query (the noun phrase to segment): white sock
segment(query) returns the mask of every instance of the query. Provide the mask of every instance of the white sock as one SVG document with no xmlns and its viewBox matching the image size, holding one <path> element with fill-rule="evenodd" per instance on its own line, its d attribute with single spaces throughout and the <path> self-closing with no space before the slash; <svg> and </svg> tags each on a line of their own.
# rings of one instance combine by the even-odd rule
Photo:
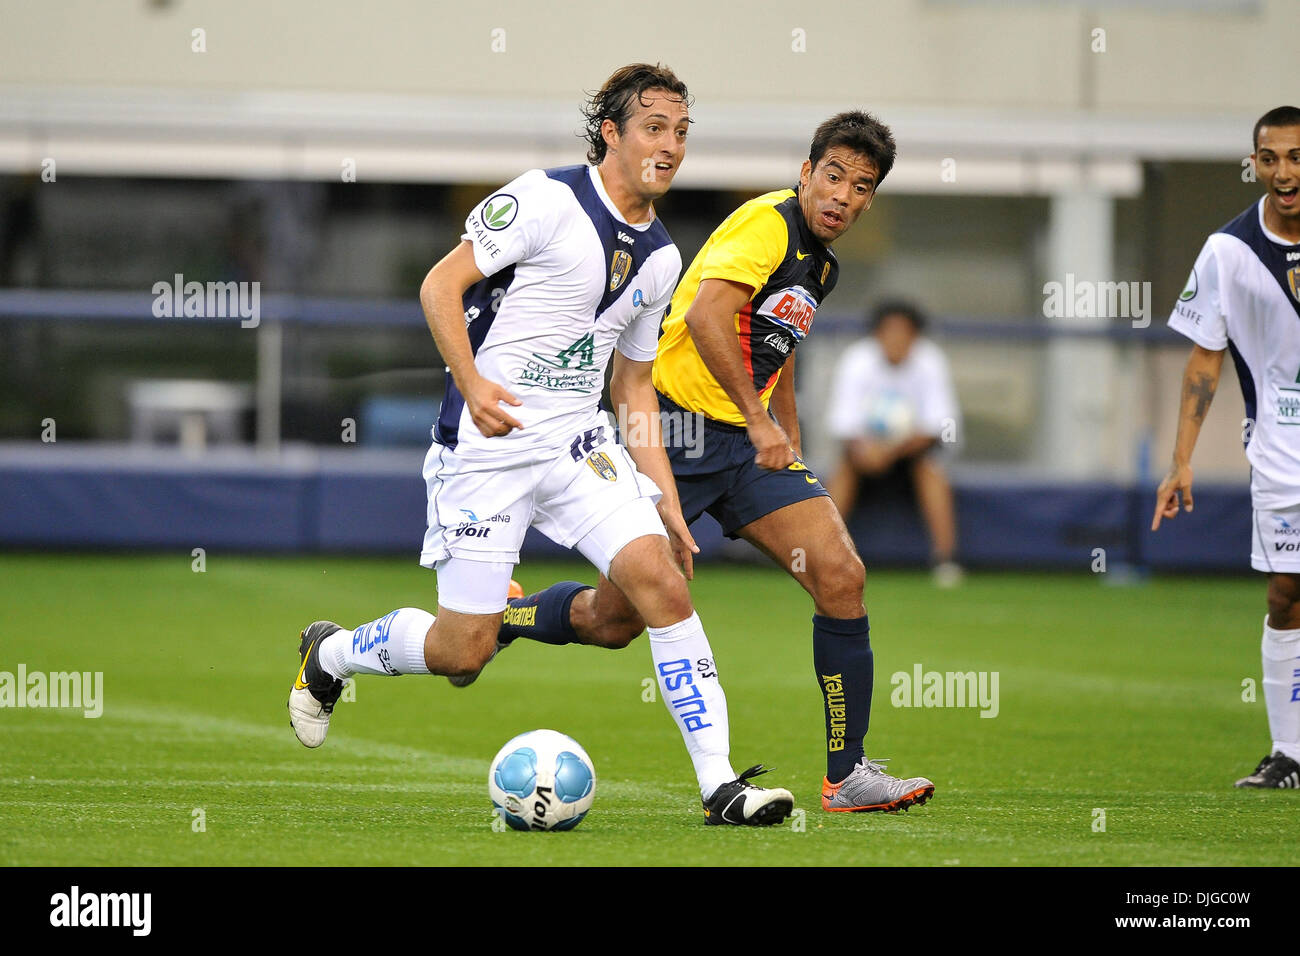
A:
<svg viewBox="0 0 1300 956">
<path fill-rule="evenodd" d="M 1291 759 L 1300 761 L 1300 629 L 1278 630 L 1269 626 L 1266 618 L 1261 649 L 1263 668 L 1263 688 L 1274 752 L 1280 752 Z"/>
<path fill-rule="evenodd" d="M 665 628 L 649 628 L 648 632 L 656 674 L 665 703 L 679 727 L 694 765 L 702 797 L 708 799 L 720 785 L 737 779 L 729 761 L 729 728 L 725 695 L 719 681 L 711 649 L 698 615 L 694 613 L 689 618 Z"/>
<path fill-rule="evenodd" d="M 395 675 L 408 674 L 429 674 L 424 655 L 425 636 L 435 620 L 434 615 L 416 608 L 401 608 L 351 631 L 340 630 L 321 641 L 319 653 L 322 668 L 339 680 L 357 674 Z"/>
</svg>

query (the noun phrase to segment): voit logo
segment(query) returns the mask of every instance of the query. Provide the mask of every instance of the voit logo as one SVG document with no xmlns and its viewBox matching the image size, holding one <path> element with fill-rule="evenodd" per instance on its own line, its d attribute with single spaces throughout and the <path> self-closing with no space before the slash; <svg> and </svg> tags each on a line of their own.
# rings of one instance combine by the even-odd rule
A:
<svg viewBox="0 0 1300 956">
<path fill-rule="evenodd" d="M 483 519 L 478 518 L 474 511 L 470 509 L 462 508 L 461 513 L 465 516 L 465 520 L 452 531 L 455 537 L 471 537 L 484 538 L 488 537 L 492 529 L 485 523 L 489 522 L 509 523 L 511 519 L 509 515 L 501 514 L 496 514 Z"/>
</svg>

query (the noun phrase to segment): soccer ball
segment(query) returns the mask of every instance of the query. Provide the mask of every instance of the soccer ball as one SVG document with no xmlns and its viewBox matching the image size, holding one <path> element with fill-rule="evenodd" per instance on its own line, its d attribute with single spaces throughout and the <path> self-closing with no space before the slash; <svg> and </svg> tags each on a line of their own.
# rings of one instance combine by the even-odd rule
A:
<svg viewBox="0 0 1300 956">
<path fill-rule="evenodd" d="M 589 756 L 575 740 L 559 732 L 542 729 L 527 732 L 514 737 L 499 750 L 492 762 L 488 776 L 489 794 L 495 809 L 510 827 L 517 830 L 569 830 L 577 826 L 588 812 L 594 799 L 595 771 Z"/>
</svg>

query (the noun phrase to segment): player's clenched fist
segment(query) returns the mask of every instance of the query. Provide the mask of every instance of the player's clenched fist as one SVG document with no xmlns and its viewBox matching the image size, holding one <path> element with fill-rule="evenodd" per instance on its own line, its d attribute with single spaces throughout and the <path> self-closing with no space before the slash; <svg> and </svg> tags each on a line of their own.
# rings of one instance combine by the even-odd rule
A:
<svg viewBox="0 0 1300 956">
<path fill-rule="evenodd" d="M 747 434 L 756 450 L 755 463 L 760 467 L 774 471 L 784 469 L 796 460 L 795 454 L 783 429 L 774 420 L 768 419 L 750 426 Z"/>
<path fill-rule="evenodd" d="M 501 402 L 513 406 L 521 406 L 522 402 L 502 386 L 483 377 L 478 377 L 468 385 L 463 393 L 474 424 L 485 437 L 496 437 L 505 435 L 514 429 L 523 429 L 523 425 L 501 407 Z"/>
<path fill-rule="evenodd" d="M 1156 505 L 1151 530 L 1157 530 L 1162 518 L 1172 519 L 1178 514 L 1181 495 L 1182 505 L 1187 512 L 1193 511 L 1192 481 L 1192 471 L 1189 465 L 1180 465 L 1174 464 L 1170 469 L 1158 488 L 1156 496 Z"/>
</svg>

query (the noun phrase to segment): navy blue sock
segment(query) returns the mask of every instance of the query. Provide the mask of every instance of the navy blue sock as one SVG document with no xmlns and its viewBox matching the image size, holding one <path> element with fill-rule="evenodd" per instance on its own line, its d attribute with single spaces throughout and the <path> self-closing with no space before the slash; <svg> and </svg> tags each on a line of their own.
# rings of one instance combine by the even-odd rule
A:
<svg viewBox="0 0 1300 956">
<path fill-rule="evenodd" d="M 524 597 L 509 600 L 498 636 L 499 642 L 506 643 L 522 637 L 554 645 L 581 643 L 570 622 L 570 607 L 577 594 L 592 587 L 578 582 L 566 581 L 557 583 L 544 590 Z"/>
<path fill-rule="evenodd" d="M 846 778 L 863 756 L 863 741 L 868 729 L 874 678 L 873 654 L 870 646 L 868 617 L 837 619 L 815 614 L 813 619 L 814 662 L 823 696 L 827 739 L 827 779 L 835 784 Z"/>
</svg>

